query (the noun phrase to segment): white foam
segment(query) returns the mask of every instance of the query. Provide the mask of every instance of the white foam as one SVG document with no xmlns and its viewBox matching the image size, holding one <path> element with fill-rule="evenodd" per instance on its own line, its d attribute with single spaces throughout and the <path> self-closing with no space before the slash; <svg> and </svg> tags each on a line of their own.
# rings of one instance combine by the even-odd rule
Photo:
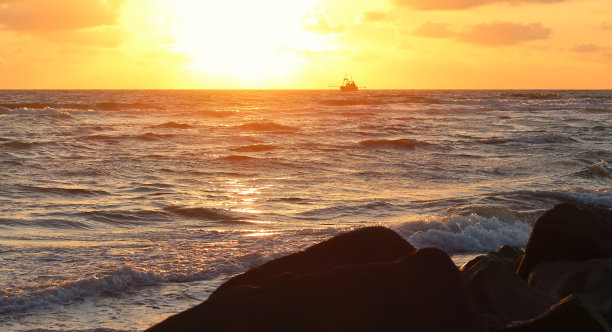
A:
<svg viewBox="0 0 612 332">
<path fill-rule="evenodd" d="M 126 266 L 115 272 L 109 275 L 101 277 L 90 277 L 75 281 L 62 284 L 56 287 L 37 292 L 26 297 L 0 297 L 0 313 L 17 312 L 22 312 L 31 308 L 53 304 L 68 304 L 73 302 L 74 300 L 92 297 L 98 297 L 104 293 L 115 293 L 123 291 L 131 286 L 140 285 L 147 285 L 158 284 L 167 281 L 168 277 L 158 274 L 152 272 L 138 271 Z"/>
<path fill-rule="evenodd" d="M 562 197 L 569 200 L 589 205 L 592 205 L 601 207 L 612 208 L 612 189 L 595 189 L 573 188 L 564 188 L 564 190 L 556 194 Z"/>
<path fill-rule="evenodd" d="M 602 160 L 601 161 L 596 163 L 589 166 L 589 169 L 593 174 L 601 176 L 610 177 L 612 176 L 612 170 L 610 170 L 609 165 L 606 161 Z"/>
<path fill-rule="evenodd" d="M 476 215 L 464 216 L 456 215 L 451 217 L 433 221 L 408 223 L 401 226 L 397 231 L 403 235 L 411 244 L 418 248 L 435 247 L 450 253 L 467 252 L 481 252 L 493 250 L 503 245 L 509 245 L 521 247 L 525 246 L 532 228 L 530 224 L 515 220 L 501 220 L 496 217 L 489 218 Z"/>
</svg>

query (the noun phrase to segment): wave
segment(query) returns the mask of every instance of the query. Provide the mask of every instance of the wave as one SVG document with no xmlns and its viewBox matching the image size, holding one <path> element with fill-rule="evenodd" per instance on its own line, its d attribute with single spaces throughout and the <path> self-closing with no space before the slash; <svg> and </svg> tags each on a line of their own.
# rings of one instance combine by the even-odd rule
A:
<svg viewBox="0 0 612 332">
<path fill-rule="evenodd" d="M 250 223 L 241 215 L 231 211 L 214 208 L 189 207 L 171 206 L 167 206 L 163 208 L 166 211 L 180 216 L 189 218 L 194 219 L 201 219 L 210 221 L 214 221 L 230 223 Z"/>
<path fill-rule="evenodd" d="M 415 96 L 415 97 L 404 98 L 399 100 L 398 103 L 407 104 L 425 104 L 434 105 L 441 104 L 440 100 L 438 99 L 426 97 L 419 97 Z"/>
<path fill-rule="evenodd" d="M 559 99 L 563 97 L 560 94 L 551 92 L 519 92 L 515 93 L 511 93 L 504 96 L 515 98 L 528 99 L 535 100 L 542 100 Z"/>
<path fill-rule="evenodd" d="M 163 140 L 174 137 L 176 136 L 173 134 L 159 134 L 148 132 L 143 134 L 137 135 L 89 135 L 79 137 L 85 140 L 97 140 L 108 141 L 129 140 L 133 140 L 152 141 Z"/>
<path fill-rule="evenodd" d="M 233 127 L 242 130 L 252 131 L 275 132 L 293 132 L 297 130 L 297 128 L 291 126 L 283 125 L 272 122 L 253 122 Z"/>
<path fill-rule="evenodd" d="M 154 126 L 148 127 L 151 128 L 161 128 L 180 129 L 189 129 L 194 127 L 192 125 L 179 123 L 172 121 L 166 123 Z"/>
<path fill-rule="evenodd" d="M 168 134 L 157 134 L 149 132 L 143 134 L 139 135 L 133 136 L 133 138 L 141 140 L 149 141 L 162 140 L 173 137 L 176 135 Z"/>
<path fill-rule="evenodd" d="M 588 167 L 589 171 L 593 174 L 597 176 L 612 177 L 612 171 L 609 166 L 609 165 L 606 161 L 602 160 L 601 161 L 593 164 Z"/>
<path fill-rule="evenodd" d="M 46 108 L 16 108 L 12 109 L 4 108 L 0 109 L 0 114 L 9 115 L 28 115 L 49 116 L 56 117 L 62 119 L 69 119 L 73 117 L 72 113 L 79 112 L 88 112 L 90 111 L 69 109 L 44 107 Z"/>
<path fill-rule="evenodd" d="M 27 192 L 38 192 L 48 194 L 52 194 L 64 196 L 102 196 L 109 195 L 111 194 L 103 190 L 97 190 L 81 188 L 52 187 L 41 187 L 35 186 L 17 185 L 18 188 Z"/>
<path fill-rule="evenodd" d="M 478 140 L 480 143 L 489 144 L 504 144 L 506 143 L 517 142 L 535 144 L 540 144 L 555 143 L 571 141 L 573 140 L 569 137 L 558 135 L 550 134 L 548 135 L 541 135 L 531 136 L 517 137 L 507 138 L 495 137 L 483 139 Z"/>
<path fill-rule="evenodd" d="M 323 105 L 330 106 L 348 106 L 367 105 L 378 104 L 382 104 L 385 102 L 380 101 L 376 101 L 368 99 L 324 99 L 319 102 L 319 103 Z"/>
<path fill-rule="evenodd" d="M 277 148 L 275 145 L 260 144 L 257 144 L 253 145 L 248 145 L 230 149 L 231 151 L 242 152 L 260 152 L 273 150 Z"/>
<path fill-rule="evenodd" d="M 169 281 L 172 277 L 167 276 L 148 271 L 139 271 L 126 266 L 105 276 L 99 277 L 98 276 L 85 278 L 80 280 L 64 283 L 54 287 L 25 296 L 0 297 L 0 313 L 21 312 L 36 307 L 53 304 L 67 305 L 78 299 L 95 297 L 99 297 L 104 294 L 114 294 L 123 293 L 126 289 L 136 286 L 143 286 L 157 284 Z"/>
<path fill-rule="evenodd" d="M 314 209 L 298 213 L 297 215 L 302 218 L 308 220 L 331 220 L 348 217 L 354 218 L 356 216 L 374 215 L 377 217 L 381 217 L 399 211 L 403 210 L 403 208 L 384 201 L 375 201 L 370 203 L 360 204 L 346 204 Z"/>
<path fill-rule="evenodd" d="M 241 155 L 230 155 L 223 157 L 217 158 L 217 160 L 231 162 L 247 162 L 260 160 L 258 158 L 254 157 L 247 156 Z"/>
<path fill-rule="evenodd" d="M 239 115 L 242 113 L 239 111 L 234 111 L 214 110 L 203 110 L 196 113 L 197 114 L 203 116 L 217 118 L 224 118 Z"/>
<path fill-rule="evenodd" d="M 146 103 L 136 102 L 129 103 L 115 102 L 101 102 L 93 105 L 94 109 L 98 110 L 109 111 L 135 110 L 149 110 L 151 109 L 156 110 L 163 109 L 159 105 Z"/>
<path fill-rule="evenodd" d="M 490 251 L 504 245 L 510 245 L 524 248 L 533 227 L 529 224 L 516 220 L 506 220 L 495 217 L 485 217 L 477 215 L 463 216 L 457 215 L 440 220 L 416 222 L 412 222 L 401 225 L 396 230 L 412 244 L 417 248 L 434 247 L 441 249 L 448 253 L 472 253 Z"/>
<path fill-rule="evenodd" d="M 15 150 L 28 149 L 45 143 L 37 142 L 26 142 L 16 141 L 12 141 L 10 142 L 2 143 L 1 145 L 8 148 L 17 149 Z"/>
<path fill-rule="evenodd" d="M 552 192 L 548 193 L 565 201 L 589 205 L 610 208 L 612 208 L 612 189 L 602 189 L 590 190 L 582 188 L 572 188 L 557 192 Z"/>
<path fill-rule="evenodd" d="M 358 144 L 363 147 L 370 148 L 380 148 L 397 149 L 412 150 L 418 147 L 424 147 L 431 146 L 432 144 L 420 141 L 413 139 L 397 139 L 395 140 L 381 139 L 379 140 L 367 140 L 359 142 Z"/>
</svg>

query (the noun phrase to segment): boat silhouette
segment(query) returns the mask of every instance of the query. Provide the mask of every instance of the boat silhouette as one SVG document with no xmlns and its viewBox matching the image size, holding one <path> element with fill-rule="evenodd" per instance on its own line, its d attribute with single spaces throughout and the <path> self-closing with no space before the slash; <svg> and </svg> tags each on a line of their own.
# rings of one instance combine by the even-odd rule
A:
<svg viewBox="0 0 612 332">
<path fill-rule="evenodd" d="M 351 77 L 350 79 L 345 75 L 341 86 L 331 86 L 331 85 L 328 87 L 339 87 L 341 92 L 348 92 L 357 91 L 360 89 L 359 88 Z"/>
<path fill-rule="evenodd" d="M 340 87 L 340 91 L 344 92 L 357 91 L 358 91 L 358 87 L 352 78 L 350 79 L 349 79 L 345 76 L 343 80 L 342 84 Z"/>
</svg>

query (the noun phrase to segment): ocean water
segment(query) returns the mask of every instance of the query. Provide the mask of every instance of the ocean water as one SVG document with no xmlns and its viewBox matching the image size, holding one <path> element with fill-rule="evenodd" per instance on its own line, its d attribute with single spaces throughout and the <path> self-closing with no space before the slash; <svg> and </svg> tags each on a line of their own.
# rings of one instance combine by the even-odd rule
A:
<svg viewBox="0 0 612 332">
<path fill-rule="evenodd" d="M 197 304 L 228 278 L 271 259 L 291 253 L 345 231 L 369 225 L 386 225 L 418 247 L 438 247 L 451 254 L 457 265 L 475 255 L 505 245 L 524 246 L 534 221 L 546 210 L 563 201 L 612 207 L 612 91 L 429 91 L 367 90 L 349 94 L 335 91 L 159 91 L 0 90 L 0 203 L 0 331 L 141 330 L 168 316 Z"/>
</svg>

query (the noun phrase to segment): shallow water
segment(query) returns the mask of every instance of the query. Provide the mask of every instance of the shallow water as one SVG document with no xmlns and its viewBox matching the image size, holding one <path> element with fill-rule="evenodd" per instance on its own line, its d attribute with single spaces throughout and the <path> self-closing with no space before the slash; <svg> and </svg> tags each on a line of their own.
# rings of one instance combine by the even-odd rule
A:
<svg viewBox="0 0 612 332">
<path fill-rule="evenodd" d="M 524 247 L 536 217 L 559 202 L 576 202 L 612 207 L 612 119 L 612 91 L 411 91 L 377 90 L 341 94 L 335 91 L 0 91 L 0 116 L 0 330 L 50 329 L 54 330 L 95 329 L 139 330 L 202 301 L 226 278 L 269 260 L 301 249 L 349 229 L 370 225 L 387 225 L 418 247 L 438 247 L 453 255 L 458 265 L 473 255 L 507 244 Z"/>
</svg>

